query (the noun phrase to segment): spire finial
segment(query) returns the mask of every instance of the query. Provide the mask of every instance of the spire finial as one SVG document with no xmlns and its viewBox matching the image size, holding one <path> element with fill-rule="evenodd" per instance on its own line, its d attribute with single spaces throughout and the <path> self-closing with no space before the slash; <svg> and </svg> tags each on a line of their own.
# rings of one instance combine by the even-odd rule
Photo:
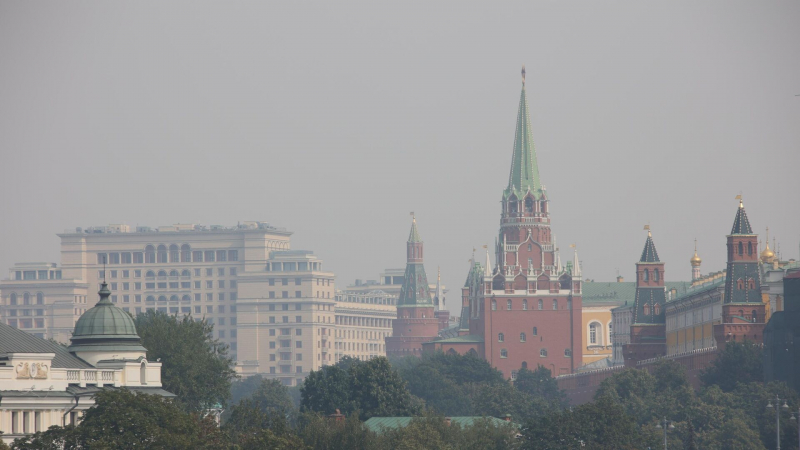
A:
<svg viewBox="0 0 800 450">
<path fill-rule="evenodd" d="M 410 214 L 412 217 L 412 222 L 416 223 L 414 222 L 416 222 L 415 215 L 415 214 L 412 210 L 412 212 L 410 212 Z"/>
<path fill-rule="evenodd" d="M 652 237 L 650 225 L 648 224 L 644 226 L 644 230 L 647 230 L 648 232 L 648 237 Z"/>
<path fill-rule="evenodd" d="M 523 85 L 525 84 L 526 72 L 525 66 L 523 63 L 521 71 L 522 81 Z"/>
<path fill-rule="evenodd" d="M 695 237 L 694 241 L 694 245 L 695 255 L 697 254 L 697 240 Z"/>
<path fill-rule="evenodd" d="M 739 200 L 740 200 L 739 208 L 742 209 L 743 209 L 743 199 L 741 194 L 740 194 L 735 197 L 735 198 Z"/>
<path fill-rule="evenodd" d="M 440 281 L 441 279 L 441 275 L 440 266 L 437 266 L 437 270 L 438 272 L 437 277 L 437 281 Z"/>
</svg>

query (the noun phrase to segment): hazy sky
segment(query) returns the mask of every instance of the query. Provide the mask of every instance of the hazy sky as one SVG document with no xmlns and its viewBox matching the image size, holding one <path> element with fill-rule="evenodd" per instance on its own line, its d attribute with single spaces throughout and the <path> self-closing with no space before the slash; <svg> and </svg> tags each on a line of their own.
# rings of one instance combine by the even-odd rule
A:
<svg viewBox="0 0 800 450">
<path fill-rule="evenodd" d="M 566 260 L 570 257 L 569 243 L 577 243 L 586 278 L 612 281 L 617 269 L 630 280 L 645 240 L 643 225 L 649 222 L 668 280 L 689 280 L 693 241 L 697 237 L 704 272 L 724 269 L 726 243 L 741 191 L 753 229 L 763 235 L 766 225 L 778 239 L 785 258 L 797 258 L 800 235 L 800 96 L 800 2 L 449 2 L 181 2 L 1 2 L 0 7 L 0 240 L 0 268 L 24 261 L 59 261 L 58 233 L 67 228 L 115 223 L 156 226 L 177 223 L 233 224 L 257 219 L 293 230 L 292 248 L 313 250 L 337 276 L 337 286 L 376 276 L 383 267 L 403 267 L 411 212 L 415 211 L 426 249 L 426 269 L 431 280 L 440 265 L 444 283 L 453 289 L 463 285 L 472 248 L 493 242 L 498 230 L 500 196 L 508 180 L 520 86 L 520 66 L 525 63 L 532 124 L 541 175 L 551 200 L 552 226 Z M 452 290 L 447 306 L 458 309 L 458 289 Z"/>
</svg>

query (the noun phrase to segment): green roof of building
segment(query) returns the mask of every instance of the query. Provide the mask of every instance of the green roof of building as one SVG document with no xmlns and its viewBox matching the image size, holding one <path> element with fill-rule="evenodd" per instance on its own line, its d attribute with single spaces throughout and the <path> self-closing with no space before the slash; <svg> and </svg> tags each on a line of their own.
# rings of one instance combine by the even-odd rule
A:
<svg viewBox="0 0 800 450">
<path fill-rule="evenodd" d="M 436 340 L 432 342 L 439 343 L 482 343 L 485 341 L 481 335 L 464 335 L 460 336 L 446 339 Z"/>
<path fill-rule="evenodd" d="M 0 355 L 11 353 L 54 353 L 55 356 L 50 365 L 54 368 L 84 369 L 93 367 L 86 362 L 70 353 L 66 347 L 35 336 L 26 332 L 0 322 Z"/>
<path fill-rule="evenodd" d="M 542 190 L 535 150 L 533 142 L 530 121 L 530 117 L 525 87 L 525 71 L 524 66 L 522 71 L 523 81 L 520 99 L 510 174 L 508 187 L 504 192 L 504 196 L 508 197 L 515 193 L 520 199 L 529 191 L 538 198 L 542 195 Z"/>
<path fill-rule="evenodd" d="M 582 302 L 584 306 L 603 305 L 624 305 L 626 301 L 632 306 L 636 295 L 636 282 L 608 282 L 586 281 L 583 283 Z M 673 282 L 665 282 L 666 291 L 676 289 L 679 295 L 690 289 L 691 282 L 678 281 Z"/>
<path fill-rule="evenodd" d="M 408 426 L 414 417 L 372 417 L 363 424 L 371 431 L 379 433 L 386 429 L 394 429 Z M 457 424 L 462 427 L 472 426 L 477 421 L 484 420 L 488 420 L 497 426 L 509 424 L 516 425 L 515 423 L 492 417 L 469 416 L 458 416 L 450 418 L 452 424 Z"/>
<path fill-rule="evenodd" d="M 137 333 L 133 319 L 129 314 L 111 303 L 109 299 L 110 293 L 106 282 L 104 281 L 99 292 L 100 299 L 95 306 L 84 313 L 76 323 L 71 340 L 73 344 L 68 348 L 70 352 L 83 351 L 89 351 L 137 350 L 146 351 L 141 345 L 141 340 Z"/>
</svg>

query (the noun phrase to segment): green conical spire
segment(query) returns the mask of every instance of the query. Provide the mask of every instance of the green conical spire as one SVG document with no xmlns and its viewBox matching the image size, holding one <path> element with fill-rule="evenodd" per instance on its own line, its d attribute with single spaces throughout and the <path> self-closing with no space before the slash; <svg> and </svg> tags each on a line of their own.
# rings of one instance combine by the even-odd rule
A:
<svg viewBox="0 0 800 450">
<path fill-rule="evenodd" d="M 419 242 L 423 242 L 422 241 L 417 228 L 415 216 L 414 218 L 412 212 L 412 225 L 408 240 L 409 243 Z"/>
<path fill-rule="evenodd" d="M 515 192 L 519 196 L 523 195 L 529 190 L 538 197 L 541 193 L 541 186 L 535 150 L 532 137 L 529 111 L 525 88 L 525 69 L 523 65 L 522 74 L 522 87 L 517 122 L 513 154 L 508 187 L 505 192 L 506 197 Z"/>
</svg>

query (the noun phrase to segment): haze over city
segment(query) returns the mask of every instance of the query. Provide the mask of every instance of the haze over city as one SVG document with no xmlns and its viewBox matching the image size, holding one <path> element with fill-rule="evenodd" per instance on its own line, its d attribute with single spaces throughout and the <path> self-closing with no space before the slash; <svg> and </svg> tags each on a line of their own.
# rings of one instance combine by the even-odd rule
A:
<svg viewBox="0 0 800 450">
<path fill-rule="evenodd" d="M 429 279 L 435 281 L 437 265 L 451 293 L 447 306 L 455 313 L 460 306 L 455 289 L 463 284 L 473 248 L 495 244 L 502 191 L 507 186 L 520 88 L 520 67 L 526 65 L 532 129 L 541 176 L 550 198 L 556 236 L 564 259 L 572 259 L 569 244 L 577 244 L 585 278 L 611 282 L 618 273 L 631 279 L 649 222 L 669 281 L 688 280 L 695 237 L 705 272 L 725 268 L 725 240 L 741 193 L 755 232 L 762 236 L 767 225 L 779 243 L 783 259 L 798 258 L 800 214 L 795 206 L 800 143 L 800 3 L 779 2 L 766 9 L 755 2 L 590 3 L 436 4 L 305 3 L 301 4 L 154 2 L 134 9 L 130 4 L 0 2 L 0 158 L 3 166 L 0 268 L 22 261 L 59 261 L 59 233 L 71 228 L 116 223 L 154 226 L 184 223 L 235 225 L 237 221 L 260 220 L 292 231 L 292 249 L 312 249 L 336 276 L 337 289 L 360 279 L 374 279 L 383 268 L 403 268 L 411 211 L 417 216 Z"/>
</svg>

